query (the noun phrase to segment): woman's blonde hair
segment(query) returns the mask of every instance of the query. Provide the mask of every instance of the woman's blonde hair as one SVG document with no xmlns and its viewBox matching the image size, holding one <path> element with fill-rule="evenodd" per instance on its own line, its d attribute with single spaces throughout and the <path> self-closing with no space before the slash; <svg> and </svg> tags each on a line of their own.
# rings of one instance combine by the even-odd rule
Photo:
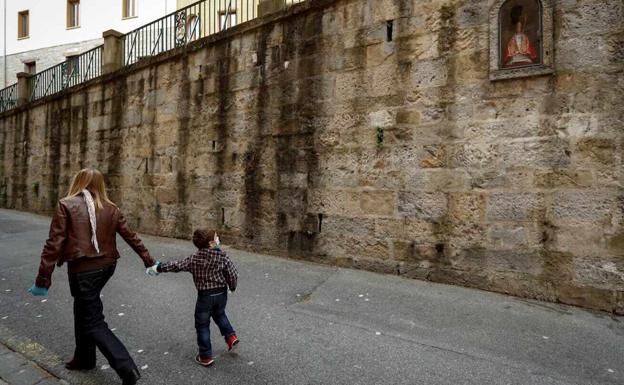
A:
<svg viewBox="0 0 624 385">
<path fill-rule="evenodd" d="M 104 206 L 104 203 L 115 205 L 107 196 L 104 178 L 101 172 L 95 169 L 85 168 L 78 172 L 73 179 L 71 186 L 67 195 L 67 198 L 74 197 L 82 193 L 82 191 L 86 189 L 90 191 L 93 196 L 96 208 L 101 210 Z"/>
</svg>

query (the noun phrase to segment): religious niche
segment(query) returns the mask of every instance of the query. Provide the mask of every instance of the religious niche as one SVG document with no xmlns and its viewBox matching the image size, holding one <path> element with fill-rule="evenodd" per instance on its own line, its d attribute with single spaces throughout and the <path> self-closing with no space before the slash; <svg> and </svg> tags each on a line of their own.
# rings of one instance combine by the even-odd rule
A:
<svg viewBox="0 0 624 385">
<path fill-rule="evenodd" d="M 552 0 L 497 0 L 490 11 L 490 80 L 496 80 L 549 74 L 554 72 L 553 63 L 553 44 L 552 40 L 553 26 L 552 17 L 553 13 Z"/>
</svg>

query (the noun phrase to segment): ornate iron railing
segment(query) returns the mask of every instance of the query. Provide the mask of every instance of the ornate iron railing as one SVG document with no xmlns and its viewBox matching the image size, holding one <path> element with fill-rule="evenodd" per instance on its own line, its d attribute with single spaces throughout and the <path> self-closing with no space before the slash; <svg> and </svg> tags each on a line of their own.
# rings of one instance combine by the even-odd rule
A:
<svg viewBox="0 0 624 385">
<path fill-rule="evenodd" d="M 0 91 L 0 113 L 16 107 L 17 105 L 17 83 L 9 86 L 1 90 Z"/>
<path fill-rule="evenodd" d="M 72 86 L 79 84 L 97 77 L 102 74 L 102 62 L 103 44 L 74 57 L 70 57 L 65 61 L 36 74 L 29 79 L 30 101 L 32 101 L 54 94 Z"/>
<path fill-rule="evenodd" d="M 123 65 L 130 65 L 145 57 L 154 56 L 178 47 L 184 46 L 190 42 L 219 32 L 257 17 L 259 0 L 202 0 L 185 7 L 128 33 L 122 37 L 123 51 Z M 305 0 L 282 0 L 285 7 Z"/>
<path fill-rule="evenodd" d="M 258 17 L 258 7 L 260 0 L 201 0 L 132 31 L 122 36 L 123 66 L 132 64 L 142 58 L 156 55 L 187 44 L 192 41 L 211 35 Z M 90 50 L 36 74 L 28 79 L 29 100 L 34 101 L 58 92 L 102 75 L 103 44 Z M 0 112 L 4 112 L 17 106 L 17 83 L 0 90 Z M 281 0 L 286 7 L 306 0 Z"/>
</svg>

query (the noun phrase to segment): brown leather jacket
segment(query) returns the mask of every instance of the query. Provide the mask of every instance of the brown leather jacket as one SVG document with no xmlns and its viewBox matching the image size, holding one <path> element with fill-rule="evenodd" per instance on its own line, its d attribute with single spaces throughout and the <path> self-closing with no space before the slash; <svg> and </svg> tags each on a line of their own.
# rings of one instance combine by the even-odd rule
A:
<svg viewBox="0 0 624 385">
<path fill-rule="evenodd" d="M 96 211 L 96 232 L 100 252 L 98 254 L 91 242 L 91 228 L 87 208 L 83 198 L 79 196 L 60 200 L 50 226 L 49 237 L 43 249 L 36 285 L 40 287 L 49 288 L 51 284 L 51 276 L 56 264 L 60 266 L 65 262 L 69 262 L 81 257 L 94 258 L 103 257 L 115 260 L 119 258 L 119 254 L 116 244 L 116 234 L 119 233 L 122 237 L 143 260 L 145 267 L 151 267 L 155 262 L 136 233 L 129 228 L 125 218 L 118 207 L 108 204 L 102 209 Z"/>
</svg>

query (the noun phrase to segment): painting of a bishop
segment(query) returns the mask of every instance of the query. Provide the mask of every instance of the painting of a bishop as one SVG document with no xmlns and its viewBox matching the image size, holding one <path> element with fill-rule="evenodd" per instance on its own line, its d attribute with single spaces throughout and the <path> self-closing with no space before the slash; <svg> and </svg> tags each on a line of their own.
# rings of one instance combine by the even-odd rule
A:
<svg viewBox="0 0 624 385">
<path fill-rule="evenodd" d="M 539 54 L 531 40 L 524 30 L 525 24 L 522 6 L 516 6 L 511 9 L 511 20 L 513 28 L 513 34 L 507 42 L 503 58 L 503 66 L 507 68 L 530 65 L 539 62 Z"/>
</svg>

